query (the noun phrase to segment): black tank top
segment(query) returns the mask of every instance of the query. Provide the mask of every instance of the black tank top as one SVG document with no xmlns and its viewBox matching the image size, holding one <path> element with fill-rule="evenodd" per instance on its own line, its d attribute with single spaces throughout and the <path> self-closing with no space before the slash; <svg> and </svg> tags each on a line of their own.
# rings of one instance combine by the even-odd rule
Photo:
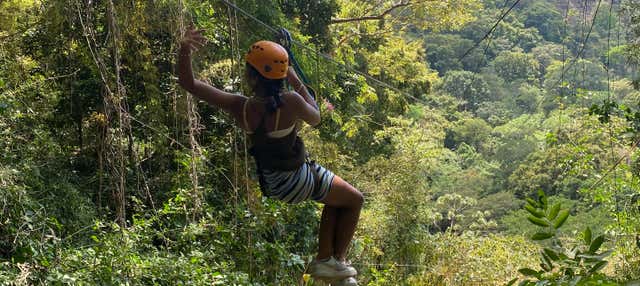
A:
<svg viewBox="0 0 640 286">
<path fill-rule="evenodd" d="M 259 170 L 265 169 L 269 170 L 292 171 L 297 169 L 306 161 L 306 154 L 304 145 L 302 139 L 298 136 L 296 127 L 286 136 L 279 138 L 273 138 L 268 136 L 265 124 L 266 113 L 262 118 L 257 129 L 251 134 L 249 134 L 251 141 L 250 153 L 255 159 Z"/>
</svg>

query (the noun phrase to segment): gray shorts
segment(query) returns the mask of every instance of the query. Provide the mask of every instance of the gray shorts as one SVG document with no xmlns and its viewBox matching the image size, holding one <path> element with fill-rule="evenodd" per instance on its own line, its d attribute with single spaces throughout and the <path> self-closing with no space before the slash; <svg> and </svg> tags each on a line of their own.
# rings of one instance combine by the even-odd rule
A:
<svg viewBox="0 0 640 286">
<path fill-rule="evenodd" d="M 288 203 L 296 204 L 309 199 L 320 201 L 324 199 L 328 193 L 332 185 L 333 180 L 335 176 L 331 171 L 312 161 L 302 164 L 297 170 L 291 171 L 282 171 L 262 170 L 262 187 L 263 195 L 275 199 Z"/>
</svg>

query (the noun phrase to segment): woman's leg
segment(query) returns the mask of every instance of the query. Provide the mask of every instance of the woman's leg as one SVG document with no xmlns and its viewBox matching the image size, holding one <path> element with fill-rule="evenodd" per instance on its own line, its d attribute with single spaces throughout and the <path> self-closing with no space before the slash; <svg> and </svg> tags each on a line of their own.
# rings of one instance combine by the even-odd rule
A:
<svg viewBox="0 0 640 286">
<path fill-rule="evenodd" d="M 322 260 L 330 257 L 334 255 L 335 232 L 338 210 L 337 208 L 327 205 L 326 204 L 323 208 L 319 231 L 319 248 L 317 258 L 318 260 Z"/>
<path fill-rule="evenodd" d="M 319 243 L 320 248 L 318 258 L 325 258 L 329 256 L 321 256 L 320 254 L 325 255 L 333 248 L 333 254 L 336 259 L 343 260 L 345 259 L 347 249 L 354 234 L 364 200 L 362 193 L 338 176 L 335 176 L 330 190 L 327 195 L 321 202 L 325 204 L 320 228 Z"/>
</svg>

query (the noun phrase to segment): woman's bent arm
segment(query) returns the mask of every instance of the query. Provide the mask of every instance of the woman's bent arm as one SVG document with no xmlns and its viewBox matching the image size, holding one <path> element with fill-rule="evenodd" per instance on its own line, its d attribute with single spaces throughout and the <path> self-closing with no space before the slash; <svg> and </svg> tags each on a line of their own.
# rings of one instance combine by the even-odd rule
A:
<svg viewBox="0 0 640 286">
<path fill-rule="evenodd" d="M 298 104 L 299 117 L 312 126 L 318 125 L 321 121 L 319 109 L 316 102 L 311 96 L 303 83 L 292 68 L 288 69 L 287 79 L 289 83 L 295 90 L 301 100 Z"/>
</svg>

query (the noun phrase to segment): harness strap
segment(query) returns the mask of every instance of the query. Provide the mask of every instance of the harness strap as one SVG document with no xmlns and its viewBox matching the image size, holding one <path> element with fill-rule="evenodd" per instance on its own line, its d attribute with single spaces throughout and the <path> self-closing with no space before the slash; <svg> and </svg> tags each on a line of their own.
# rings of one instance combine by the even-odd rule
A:
<svg viewBox="0 0 640 286">
<path fill-rule="evenodd" d="M 247 98 L 244 103 L 243 108 L 243 118 L 245 127 L 248 132 L 249 128 L 247 117 L 247 107 L 249 100 L 249 98 Z"/>
</svg>

